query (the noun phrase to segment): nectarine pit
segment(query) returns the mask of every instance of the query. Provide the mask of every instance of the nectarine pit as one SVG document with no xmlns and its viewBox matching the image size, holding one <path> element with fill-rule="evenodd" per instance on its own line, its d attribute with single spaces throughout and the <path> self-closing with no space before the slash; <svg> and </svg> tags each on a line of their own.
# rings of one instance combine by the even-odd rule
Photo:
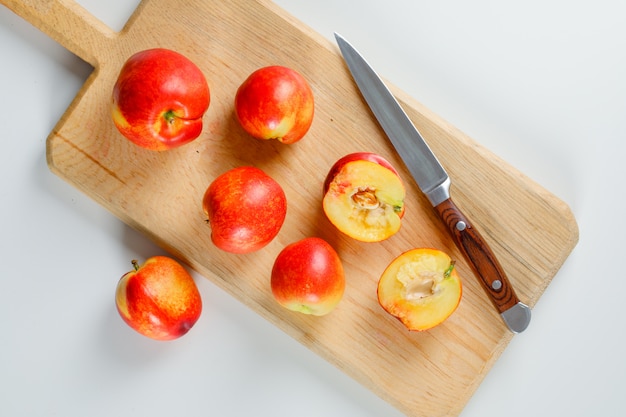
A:
<svg viewBox="0 0 626 417">
<path fill-rule="evenodd" d="M 391 207 L 395 213 L 402 213 L 402 207 L 398 206 L 392 206 L 385 203 L 385 202 L 378 198 L 376 189 L 369 186 L 363 186 L 355 189 L 350 196 L 351 201 L 360 209 L 374 211 L 372 210 L 382 209 L 383 213 L 387 207 Z"/>
<path fill-rule="evenodd" d="M 352 201 L 360 208 L 369 210 L 373 210 L 379 208 L 381 204 L 376 195 L 376 190 L 366 186 L 367 187 L 360 187 L 356 188 L 351 196 Z"/>
</svg>

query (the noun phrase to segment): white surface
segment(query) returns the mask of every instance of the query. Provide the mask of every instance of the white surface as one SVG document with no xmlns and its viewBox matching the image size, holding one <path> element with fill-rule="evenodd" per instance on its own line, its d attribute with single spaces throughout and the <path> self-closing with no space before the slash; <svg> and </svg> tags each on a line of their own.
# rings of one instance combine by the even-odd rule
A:
<svg viewBox="0 0 626 417">
<path fill-rule="evenodd" d="M 623 273 L 624 239 L 626 96 L 626 9 L 624 1 L 527 0 L 522 2 L 381 0 L 357 1 L 318 0 L 312 1 L 281 0 L 277 3 L 328 38 L 337 30 L 355 44 L 385 77 L 568 203 L 579 221 L 580 243 L 535 307 L 529 330 L 515 337 L 463 411 L 462 417 L 593 416 L 622 416 L 626 414 L 626 348 L 622 306 L 626 289 Z M 155 343 L 134 333 L 118 318 L 113 299 L 115 284 L 132 260 L 163 252 L 89 199 L 50 173 L 45 162 L 45 139 L 89 74 L 89 67 L 16 16 L 0 6 L 0 113 L 2 117 L 0 248 L 0 415 L 5 416 L 201 416 L 398 416 L 397 411 L 210 283 L 198 276 L 205 307 L 201 319 L 186 337 L 171 343 Z M 114 29 L 120 29 L 138 1 L 79 1 Z"/>
</svg>

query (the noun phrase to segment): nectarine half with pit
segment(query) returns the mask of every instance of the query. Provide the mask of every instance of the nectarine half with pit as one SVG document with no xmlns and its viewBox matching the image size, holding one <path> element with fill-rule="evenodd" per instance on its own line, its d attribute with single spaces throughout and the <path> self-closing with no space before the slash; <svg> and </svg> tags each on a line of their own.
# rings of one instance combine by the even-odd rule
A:
<svg viewBox="0 0 626 417">
<path fill-rule="evenodd" d="M 453 261 L 446 253 L 435 249 L 425 248 L 419 248 L 410 250 L 402 254 L 392 261 L 383 273 L 379 281 L 377 293 L 379 303 L 387 312 L 400 320 L 410 331 L 423 331 L 434 327 L 446 320 L 456 309 L 460 302 L 462 294 L 462 285 Z"/>
<path fill-rule="evenodd" d="M 365 242 L 377 242 L 388 238 L 399 231 L 404 211 L 405 188 L 401 179 L 397 172 L 386 159 L 376 154 L 365 152 L 357 152 L 345 156 L 338 160 L 331 168 L 324 183 L 323 209 L 330 222 L 339 230 L 345 234 L 357 240 Z"/>
</svg>

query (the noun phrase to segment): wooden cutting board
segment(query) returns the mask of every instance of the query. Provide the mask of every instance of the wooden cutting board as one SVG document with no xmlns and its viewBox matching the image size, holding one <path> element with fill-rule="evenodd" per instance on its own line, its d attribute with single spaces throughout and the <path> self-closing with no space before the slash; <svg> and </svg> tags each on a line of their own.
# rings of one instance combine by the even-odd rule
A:
<svg viewBox="0 0 626 417">
<path fill-rule="evenodd" d="M 120 33 L 115 32 L 70 0 L 1 0 L 7 6 L 96 68 L 47 140 L 47 158 L 51 170 L 184 261 L 245 304 L 409 416 L 457 416 L 513 336 L 508 331 L 427 202 L 418 189 L 361 98 L 334 44 L 317 34 L 267 0 L 200 0 L 180 2 L 172 8 L 167 0 L 144 0 Z M 533 307 L 578 240 L 578 227 L 567 205 L 397 89 L 393 89 L 450 174 L 455 201 L 478 226 L 500 260 L 522 301 Z M 211 87 L 212 101 L 201 137 L 187 146 L 159 154 L 136 147 L 118 133 L 110 118 L 111 91 L 121 65 L 133 52 L 154 47 L 175 49 L 195 61 L 204 72 Z M 386 157 L 397 167 L 407 186 L 406 212 L 401 232 L 384 242 L 364 245 L 340 234 L 327 220 L 321 208 L 321 185 L 330 166 L 340 157 L 354 151 L 373 151 Z M 200 203 L 206 187 L 220 173 L 240 165 L 256 165 L 275 178 L 285 189 L 289 205 L 286 221 L 278 237 L 262 251 L 247 255 L 232 255 L 214 248 Z M 460 306 L 447 322 L 428 332 L 410 333 L 380 308 L 375 297 L 378 277 L 392 258 L 413 247 L 436 247 L 451 254 L 463 279 L 464 293 Z M 245 135 L 233 117 L 233 100 L 237 87 L 254 69 L 271 64 L 282 64 L 298 70 L 310 81 L 316 98 L 316 118 L 306 138 L 294 145 L 258 141 Z M 287 244 L 314 234 L 333 244 L 343 260 L 347 281 L 345 297 L 333 314 L 323 317 L 311 317 L 290 312 L 275 304 L 268 285 L 274 257 Z"/>
</svg>

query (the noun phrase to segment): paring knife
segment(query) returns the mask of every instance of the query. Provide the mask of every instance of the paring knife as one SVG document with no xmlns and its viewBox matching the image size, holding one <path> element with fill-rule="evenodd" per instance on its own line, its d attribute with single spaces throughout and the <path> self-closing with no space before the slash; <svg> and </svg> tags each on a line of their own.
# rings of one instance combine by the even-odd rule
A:
<svg viewBox="0 0 626 417">
<path fill-rule="evenodd" d="M 376 118 L 422 191 L 427 197 L 446 226 L 457 246 L 468 261 L 487 294 L 510 330 L 516 334 L 525 330 L 530 322 L 531 314 L 530 308 L 519 300 L 499 262 L 478 231 L 453 202 L 450 196 L 450 178 L 419 132 L 388 88 L 364 58 L 340 34 L 334 33 L 341 52 L 357 85 Z"/>
</svg>

